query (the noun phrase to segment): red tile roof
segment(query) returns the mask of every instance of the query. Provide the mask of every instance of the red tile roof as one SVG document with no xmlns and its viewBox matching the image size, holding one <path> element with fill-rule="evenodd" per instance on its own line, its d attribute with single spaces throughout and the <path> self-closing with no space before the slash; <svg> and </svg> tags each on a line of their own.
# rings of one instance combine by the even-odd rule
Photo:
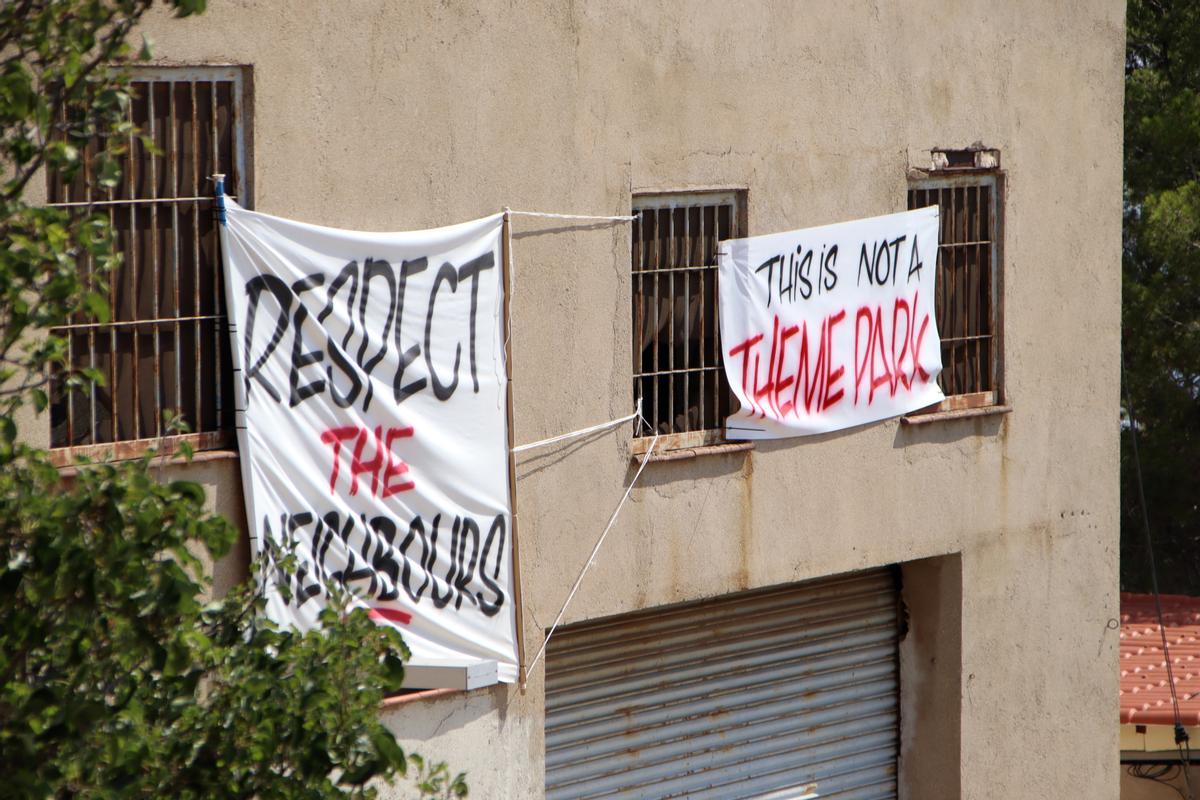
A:
<svg viewBox="0 0 1200 800">
<path fill-rule="evenodd" d="M 1175 720 L 1153 595 L 1147 594 L 1120 593 L 1120 723 L 1173 725 Z M 1164 624 L 1183 724 L 1190 727 L 1200 725 L 1200 598 L 1181 595 L 1161 595 Z"/>
</svg>

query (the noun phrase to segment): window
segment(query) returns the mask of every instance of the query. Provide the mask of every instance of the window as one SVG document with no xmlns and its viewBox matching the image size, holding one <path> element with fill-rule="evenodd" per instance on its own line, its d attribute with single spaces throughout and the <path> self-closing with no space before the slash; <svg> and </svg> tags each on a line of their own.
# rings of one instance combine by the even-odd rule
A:
<svg viewBox="0 0 1200 800">
<path fill-rule="evenodd" d="M 642 402 L 642 415 L 653 429 L 638 421 L 635 430 L 636 437 L 665 436 L 658 449 L 691 447 L 721 442 L 724 420 L 737 402 L 728 385 L 722 364 L 718 323 L 717 242 L 745 235 L 744 195 L 736 192 L 700 192 L 634 196 L 632 209 L 638 218 L 634 228 L 632 255 L 633 371 L 634 397 Z M 634 452 L 644 451 L 645 442 L 635 441 Z"/>
<path fill-rule="evenodd" d="M 54 331 L 68 340 L 71 367 L 99 369 L 107 378 L 106 384 L 90 391 L 67 393 L 59 384 L 51 393 L 50 444 L 62 464 L 76 453 L 111 453 L 117 458 L 136 456 L 169 432 L 163 426 L 163 412 L 178 414 L 192 432 L 163 441 L 165 452 L 185 438 L 198 450 L 233 446 L 232 375 L 211 174 L 226 173 L 227 192 L 247 199 L 245 86 L 239 67 L 158 69 L 134 72 L 130 121 L 155 144 L 151 149 L 131 135 L 123 161 L 122 182 L 116 189 L 104 190 L 84 171 L 69 185 L 48 174 L 49 204 L 108 214 L 123 261 L 108 278 L 112 320 L 104 324 L 77 318 Z M 89 276 L 92 265 L 85 262 L 79 266 Z"/>
<path fill-rule="evenodd" d="M 1002 211 L 1001 203 L 1003 179 L 996 151 L 973 149 L 964 151 L 934 151 L 934 170 L 910 177 L 907 197 L 909 210 L 938 204 L 940 221 L 935 310 L 941 341 L 943 369 L 938 382 L 947 398 L 937 410 L 961 410 L 1002 404 L 1000 305 L 1000 254 Z"/>
</svg>

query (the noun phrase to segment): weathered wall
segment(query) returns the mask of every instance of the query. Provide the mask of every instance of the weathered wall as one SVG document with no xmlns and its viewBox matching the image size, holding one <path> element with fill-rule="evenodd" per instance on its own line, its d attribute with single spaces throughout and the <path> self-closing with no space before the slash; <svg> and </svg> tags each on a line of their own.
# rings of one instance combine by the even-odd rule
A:
<svg viewBox="0 0 1200 800">
<path fill-rule="evenodd" d="M 960 665 L 962 661 L 962 562 L 958 554 L 906 562 L 901 569 L 901 597 L 906 616 L 906 629 L 900 645 L 901 703 L 900 707 L 901 743 L 899 781 L 911 798 L 937 797 L 941 800 L 958 800 L 961 796 L 961 745 L 962 711 Z"/>
<path fill-rule="evenodd" d="M 1117 444 L 1123 3 L 837 3 L 816 11 L 792 4 L 644 3 L 275 3 L 212 3 L 204 18 L 179 22 L 156 16 L 146 26 L 164 63 L 232 63 L 253 65 L 254 206 L 261 211 L 334 226 L 396 230 L 438 225 L 512 208 L 583 213 L 625 213 L 633 190 L 746 187 L 752 234 L 903 210 L 906 168 L 926 165 L 928 148 L 981 142 L 1000 149 L 1008 178 L 1004 272 L 1006 384 L 1012 415 L 907 428 L 891 421 L 810 439 L 761 444 L 752 452 L 651 465 L 567 616 L 567 622 L 877 565 L 961 552 L 961 686 L 943 686 L 947 702 L 959 687 L 962 797 L 1117 797 L 1116 636 L 1105 624 L 1117 615 Z M 631 398 L 629 227 L 572 228 L 520 219 L 515 226 L 514 375 L 516 441 L 528 441 L 629 412 Z M 596 440 L 523 455 L 518 462 L 518 511 L 523 557 L 526 649 L 534 652 L 631 473 L 626 430 Z M 505 688 L 401 706 L 387 716 L 413 745 L 470 772 L 476 797 L 537 797 L 542 785 L 541 669 L 525 693 Z M 240 515 L 235 461 L 202 466 L 217 508 Z"/>
</svg>

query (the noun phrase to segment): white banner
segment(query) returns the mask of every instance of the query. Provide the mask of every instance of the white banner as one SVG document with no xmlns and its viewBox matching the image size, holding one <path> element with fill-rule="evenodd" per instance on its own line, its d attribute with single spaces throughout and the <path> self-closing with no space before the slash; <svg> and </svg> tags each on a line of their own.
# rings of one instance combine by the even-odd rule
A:
<svg viewBox="0 0 1200 800">
<path fill-rule="evenodd" d="M 346 586 L 379 623 L 398 626 L 413 654 L 413 663 L 497 661 L 501 681 L 514 682 L 517 672 L 502 308 L 501 215 L 435 230 L 403 233 L 361 233 L 318 227 L 246 211 L 227 198 L 222 240 L 237 389 L 237 420 L 248 520 L 272 619 L 304 629 L 312 628 L 325 601 L 322 578 Z M 285 540 L 295 547 L 298 568 L 286 575 L 277 562 Z M 290 588 L 290 600 L 278 590 L 282 583 Z"/>
<path fill-rule="evenodd" d="M 939 227 L 937 206 L 923 209 L 796 231 L 721 242 L 719 252 L 720 327 L 726 376 L 742 407 L 726 420 L 728 439 L 766 439 L 828 432 L 903 414 L 943 400 L 936 379 L 941 370 L 940 342 L 934 315 L 934 293 Z"/>
</svg>

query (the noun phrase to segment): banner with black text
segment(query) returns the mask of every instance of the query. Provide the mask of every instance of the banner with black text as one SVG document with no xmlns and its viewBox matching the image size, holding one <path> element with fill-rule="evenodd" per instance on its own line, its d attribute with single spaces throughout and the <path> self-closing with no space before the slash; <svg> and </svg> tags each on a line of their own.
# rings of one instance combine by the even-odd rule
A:
<svg viewBox="0 0 1200 800">
<path fill-rule="evenodd" d="M 726 376 L 742 407 L 725 421 L 727 439 L 766 439 L 828 432 L 904 414 L 943 400 L 937 381 L 942 365 L 934 302 L 939 226 L 937 206 L 918 210 L 807 229 L 721 242 L 719 252 L 720 331 Z"/>
<path fill-rule="evenodd" d="M 315 626 L 328 581 L 345 587 L 378 623 L 398 626 L 417 663 L 497 661 L 500 680 L 512 683 L 517 675 L 505 372 L 502 315 L 501 215 L 433 230 L 402 233 L 364 233 L 318 227 L 247 211 L 226 197 L 222 240 L 238 404 L 237 424 L 248 520 L 271 619 L 303 629 Z M 279 561 L 285 552 L 295 552 L 294 569 L 284 571 Z"/>
</svg>

